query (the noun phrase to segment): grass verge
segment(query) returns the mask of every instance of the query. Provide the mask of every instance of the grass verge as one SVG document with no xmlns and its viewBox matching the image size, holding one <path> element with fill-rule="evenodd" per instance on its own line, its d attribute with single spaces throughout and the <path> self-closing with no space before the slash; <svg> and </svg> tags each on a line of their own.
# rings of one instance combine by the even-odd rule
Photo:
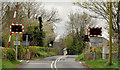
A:
<svg viewBox="0 0 120 70">
<path fill-rule="evenodd" d="M 53 52 L 46 52 L 43 51 L 39 52 L 40 56 L 32 58 L 33 59 L 39 59 L 52 56 L 57 55 Z"/>
<path fill-rule="evenodd" d="M 2 63 L 2 68 L 17 68 L 18 65 L 21 64 L 20 62 L 16 61 L 4 60 L 3 58 Z"/>
<path fill-rule="evenodd" d="M 101 68 L 104 68 L 102 70 L 118 70 L 118 60 L 113 60 L 113 65 L 109 66 L 106 66 L 106 65 L 108 61 L 106 58 L 106 60 L 100 59 L 99 60 L 95 60 L 85 61 L 85 65 L 86 65 L 90 67 L 95 69 L 96 70 L 101 70 Z"/>
<path fill-rule="evenodd" d="M 2 69 L 2 59 L 0 59 L 0 70 Z"/>
<path fill-rule="evenodd" d="M 79 54 L 81 55 L 78 55 L 77 61 L 85 61 L 84 58 L 83 53 Z"/>
</svg>

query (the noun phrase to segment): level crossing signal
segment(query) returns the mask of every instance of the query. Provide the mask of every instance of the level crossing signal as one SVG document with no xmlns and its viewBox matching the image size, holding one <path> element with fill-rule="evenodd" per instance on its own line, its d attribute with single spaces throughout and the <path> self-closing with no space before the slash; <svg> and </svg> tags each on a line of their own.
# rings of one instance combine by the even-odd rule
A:
<svg viewBox="0 0 120 70">
<path fill-rule="evenodd" d="M 24 33 L 24 25 L 22 24 L 10 24 L 10 33 Z"/>
<path fill-rule="evenodd" d="M 93 27 L 91 29 L 89 26 L 88 32 L 89 34 L 87 35 L 92 36 L 102 36 L 102 27 L 95 27 L 97 28 Z"/>
<path fill-rule="evenodd" d="M 99 28 L 91 28 L 90 31 L 90 35 L 100 35 L 101 33 L 101 29 Z"/>
</svg>

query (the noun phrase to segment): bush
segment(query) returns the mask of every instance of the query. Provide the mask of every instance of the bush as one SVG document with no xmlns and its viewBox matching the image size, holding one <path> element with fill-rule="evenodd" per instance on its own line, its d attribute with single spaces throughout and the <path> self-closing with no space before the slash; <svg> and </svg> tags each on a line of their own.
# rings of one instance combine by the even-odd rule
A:
<svg viewBox="0 0 120 70">
<path fill-rule="evenodd" d="M 55 55 L 53 54 L 48 52 L 54 52 L 55 51 L 54 48 L 43 47 L 35 46 L 30 46 L 29 49 L 31 53 L 32 57 L 32 58 L 42 56 L 42 57 L 46 57 L 51 55 Z"/>
<path fill-rule="evenodd" d="M 78 54 L 78 61 L 83 61 L 84 59 L 84 54 L 82 52 L 79 56 Z"/>
<path fill-rule="evenodd" d="M 36 46 L 30 46 L 29 48 L 30 52 L 37 53 L 40 51 L 51 52 L 55 52 L 55 49 L 53 48 L 44 47 Z"/>
<path fill-rule="evenodd" d="M 50 56 L 52 56 L 56 55 L 55 52 L 48 52 L 49 57 Z"/>
<path fill-rule="evenodd" d="M 16 58 L 15 49 L 11 48 L 7 48 L 7 59 L 12 61 L 16 60 Z"/>
<path fill-rule="evenodd" d="M 20 45 L 19 47 L 18 45 L 18 58 L 20 59 L 24 59 L 25 58 L 26 50 L 27 49 L 23 48 L 24 47 Z"/>
<path fill-rule="evenodd" d="M 29 49 L 29 51 L 35 53 L 35 54 L 38 53 L 38 47 L 36 46 L 30 46 Z"/>
<path fill-rule="evenodd" d="M 43 51 L 42 51 L 38 53 L 41 54 L 39 55 L 45 57 L 48 56 L 48 53 L 47 53 Z"/>
<path fill-rule="evenodd" d="M 48 48 L 44 47 L 34 46 L 30 46 L 28 50 L 27 48 L 27 53 L 29 53 L 32 55 L 30 56 L 31 58 L 38 57 L 44 57 L 56 55 L 55 53 L 55 49 L 54 48 L 50 48 L 46 47 Z M 14 48 L 2 48 L 2 53 L 3 59 L 7 59 L 11 61 L 15 60 L 16 58 L 16 53 L 15 55 L 16 52 Z M 27 56 L 26 52 L 26 49 L 22 46 L 18 46 L 18 59 L 26 59 L 26 54 Z M 1 49 L 1 48 L 0 47 L 0 49 Z"/>
<path fill-rule="evenodd" d="M 2 58 L 5 59 L 7 54 L 6 53 L 6 49 L 2 48 L 0 48 L 2 51 Z"/>
</svg>

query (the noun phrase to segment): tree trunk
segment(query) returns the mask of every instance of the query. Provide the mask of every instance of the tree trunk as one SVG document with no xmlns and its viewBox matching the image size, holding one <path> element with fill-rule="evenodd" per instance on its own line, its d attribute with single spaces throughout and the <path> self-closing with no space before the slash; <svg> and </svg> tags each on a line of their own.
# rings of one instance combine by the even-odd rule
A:
<svg viewBox="0 0 120 70">
<path fill-rule="evenodd" d="M 110 16 L 109 21 L 110 19 L 109 26 L 109 39 L 110 43 L 109 54 L 108 65 L 112 65 L 112 2 L 110 2 Z"/>
<path fill-rule="evenodd" d="M 28 9 L 28 18 L 30 18 L 30 9 Z"/>
<path fill-rule="evenodd" d="M 120 2 L 119 0 L 118 9 L 118 15 L 117 19 L 118 23 L 118 59 L 120 62 L 120 54 L 119 56 L 120 52 L 119 49 L 120 51 L 120 27 L 119 29 L 120 25 Z"/>
</svg>

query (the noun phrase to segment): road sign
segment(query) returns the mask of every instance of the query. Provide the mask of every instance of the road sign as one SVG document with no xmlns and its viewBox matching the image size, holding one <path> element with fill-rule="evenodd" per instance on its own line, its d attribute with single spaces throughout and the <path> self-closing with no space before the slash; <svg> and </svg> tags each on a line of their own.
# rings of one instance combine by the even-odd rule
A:
<svg viewBox="0 0 120 70">
<path fill-rule="evenodd" d="M 28 41 L 32 41 L 32 34 L 24 34 L 23 35 L 22 37 L 23 41 L 26 41 L 26 36 L 28 35 Z"/>
<path fill-rule="evenodd" d="M 24 25 L 22 24 L 10 24 L 10 33 L 24 33 Z"/>
<path fill-rule="evenodd" d="M 93 43 L 91 42 L 102 43 L 103 42 L 103 38 L 101 37 L 90 37 L 90 42 Z"/>
<path fill-rule="evenodd" d="M 20 45 L 20 41 L 14 41 L 14 45 Z"/>
<path fill-rule="evenodd" d="M 108 54 L 109 54 L 109 47 L 105 46 L 104 48 L 103 46 L 103 53 Z"/>
<path fill-rule="evenodd" d="M 25 47 L 29 46 L 29 42 L 21 42 L 21 45 Z"/>
</svg>

